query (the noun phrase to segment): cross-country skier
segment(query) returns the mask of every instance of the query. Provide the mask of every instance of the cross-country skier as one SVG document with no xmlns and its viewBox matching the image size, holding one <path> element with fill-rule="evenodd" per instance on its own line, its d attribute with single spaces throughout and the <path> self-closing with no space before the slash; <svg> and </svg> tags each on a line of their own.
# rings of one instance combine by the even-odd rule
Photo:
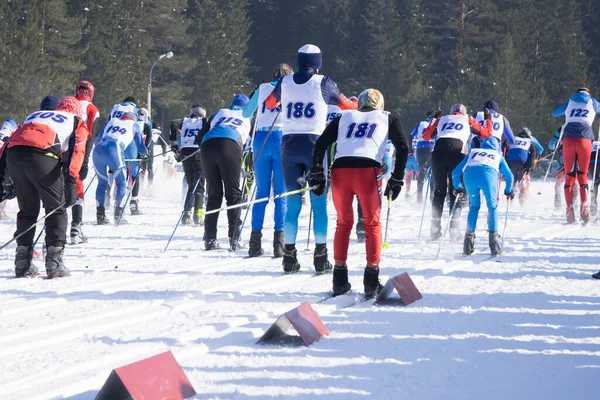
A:
<svg viewBox="0 0 600 400">
<path fill-rule="evenodd" d="M 464 193 L 465 188 L 470 201 L 466 232 L 463 247 L 464 254 L 469 255 L 473 253 L 477 220 L 481 204 L 481 191 L 485 197 L 488 211 L 489 248 L 493 256 L 501 254 L 501 239 L 498 233 L 497 198 L 498 186 L 498 171 L 502 175 L 506 183 L 504 194 L 510 199 L 514 197 L 512 190 L 514 179 L 509 167 L 499 151 L 499 142 L 494 138 L 487 138 L 481 142 L 481 148 L 473 148 L 458 166 L 452 171 L 452 177 L 455 193 L 460 194 Z M 461 177 L 464 181 L 464 188 L 461 182 Z"/>
<path fill-rule="evenodd" d="M 507 142 L 505 143 L 510 146 L 514 143 L 514 135 L 509 122 L 503 115 L 498 112 L 499 108 L 498 103 L 494 100 L 489 100 L 484 104 L 483 111 L 476 112 L 475 119 L 480 125 L 484 125 L 485 111 L 487 109 L 491 115 L 492 127 L 492 136 L 496 138 L 499 143 Z"/>
<path fill-rule="evenodd" d="M 565 177 L 566 175 L 564 167 L 563 151 L 562 143 L 558 143 L 560 136 L 561 126 L 555 132 L 548 144 L 549 150 L 557 152 L 554 158 L 556 161 L 556 172 L 555 189 L 554 206 L 557 211 L 562 206 L 562 197 L 564 197 L 564 191 Z M 580 190 L 579 184 L 576 180 L 573 182 L 572 193 L 572 204 L 575 204 Z"/>
<path fill-rule="evenodd" d="M 82 181 L 86 179 L 88 172 L 89 158 L 94 142 L 94 133 L 95 123 L 100 115 L 98 109 L 92 102 L 95 91 L 93 84 L 88 81 L 82 80 L 77 83 L 75 90 L 75 97 L 80 103 L 83 111 L 82 118 L 86 126 L 88 133 L 85 157 L 79 175 L 76 180 L 77 197 L 77 201 L 72 207 L 72 217 L 70 233 L 71 244 L 87 243 L 87 238 L 82 231 L 83 206 L 84 202 L 84 185 Z"/>
<path fill-rule="evenodd" d="M 81 117 L 83 113 L 79 101 L 73 97 L 66 97 L 58 103 L 55 111 L 38 111 L 29 115 L 8 141 L 8 148 L 0 161 L 0 182 L 8 166 L 16 190 L 19 207 L 15 236 L 23 234 L 17 241 L 17 250 L 15 260 L 15 277 L 33 276 L 38 274 L 38 270 L 32 263 L 35 229 L 28 230 L 37 220 L 40 209 L 40 200 L 48 216 L 45 220 L 46 232 L 45 242 L 47 251 L 45 265 L 48 279 L 69 276 L 70 272 L 65 266 L 62 259 L 66 242 L 67 219 L 66 208 L 72 206 L 77 198 L 75 183 L 84 159 L 87 136 L 87 130 Z"/>
<path fill-rule="evenodd" d="M 588 169 L 590 161 L 591 143 L 594 139 L 592 124 L 597 114 L 600 110 L 600 103 L 592 97 L 589 89 L 584 87 L 579 89 L 574 95 L 563 104 L 552 111 L 552 117 L 558 117 L 565 116 L 566 125 L 564 127 L 562 137 L 563 155 L 566 174 L 564 190 L 566 205 L 566 219 L 569 224 L 575 222 L 575 215 L 572 200 L 572 188 L 576 179 L 579 183 L 581 204 L 580 217 L 585 222 L 590 220 L 589 206 L 587 201 L 588 187 Z"/>
<path fill-rule="evenodd" d="M 284 77 L 277 85 L 266 101 L 266 106 L 272 109 L 281 105 L 282 109 L 283 136 L 282 141 L 282 162 L 286 191 L 298 190 L 304 187 L 302 180 L 310 171 L 315 143 L 325 128 L 327 120 L 327 105 L 331 104 L 343 109 L 356 109 L 356 105 L 342 94 L 332 79 L 319 74 L 322 64 L 322 53 L 316 45 L 308 44 L 299 49 L 297 57 L 298 72 Z M 327 258 L 327 249 L 326 245 L 328 220 L 327 211 L 327 195 L 315 196 L 312 192 L 310 196 L 313 214 L 313 230 L 316 242 L 313 263 L 315 269 L 318 273 L 329 271 L 332 267 Z M 300 269 L 295 245 L 298 228 L 298 219 L 302 206 L 302 194 L 288 197 L 285 219 L 284 236 L 285 245 L 283 263 L 284 273 L 294 273 Z"/>
<path fill-rule="evenodd" d="M 256 180 L 256 198 L 262 198 L 269 197 L 271 190 L 271 182 L 273 182 L 273 194 L 277 195 L 285 192 L 285 184 L 283 176 L 281 157 L 281 144 L 283 133 L 280 113 L 282 108 L 270 109 L 265 106 L 265 101 L 279 81 L 285 76 L 293 74 L 293 70 L 288 64 L 278 64 L 273 71 L 273 81 L 269 83 L 263 83 L 255 90 L 243 112 L 244 117 L 250 118 L 256 109 L 255 133 L 253 137 L 252 150 L 248 157 L 253 157 L 253 167 Z M 248 251 L 249 258 L 259 256 L 264 253 L 261 242 L 264 219 L 267 202 L 261 202 L 253 205 L 252 212 L 252 229 Z M 283 257 L 284 239 L 284 219 L 288 200 L 284 197 L 275 200 L 273 248 L 274 257 Z"/>
<path fill-rule="evenodd" d="M 193 220 L 194 225 L 200 226 L 204 224 L 204 211 L 205 179 L 202 169 L 201 157 L 199 149 L 199 145 L 195 143 L 196 138 L 201 131 L 204 125 L 208 123 L 206 116 L 206 110 L 198 105 L 192 105 L 189 116 L 185 118 L 172 121 L 170 127 L 170 137 L 171 147 L 182 161 L 185 179 L 187 183 L 187 192 L 184 204 L 187 205 L 181 223 L 184 225 L 191 225 Z M 192 207 L 194 211 L 192 216 Z M 191 196 L 195 197 L 190 200 Z"/>
<path fill-rule="evenodd" d="M 515 186 L 519 191 L 519 201 L 521 205 L 524 205 L 527 198 L 527 191 L 529 187 L 529 174 L 533 167 L 538 155 L 538 150 L 533 141 L 533 136 L 528 128 L 524 127 L 516 136 L 512 145 L 509 145 L 509 149 L 506 158 L 507 162 L 514 177 L 515 182 Z"/>
<path fill-rule="evenodd" d="M 381 169 L 383 157 L 389 137 L 396 149 L 396 158 L 394 172 L 386 187 L 385 196 L 391 195 L 393 201 L 397 198 L 402 188 L 404 172 L 409 146 L 398 119 L 384 111 L 384 97 L 377 89 L 367 89 L 358 96 L 358 110 L 344 111 L 341 116 L 333 120 L 316 142 L 310 177 L 310 183 L 316 196 L 321 196 L 327 188 L 323 165 L 323 157 L 328 146 L 337 141 L 335 160 L 332 167 L 331 182 L 333 200 L 337 215 L 336 232 L 334 238 L 334 252 L 335 266 L 333 276 L 333 295 L 340 295 L 350 290 L 351 286 L 348 280 L 347 256 L 350 236 L 353 225 L 353 203 L 355 194 L 362 207 L 364 224 L 366 235 L 366 266 L 363 280 L 365 295 L 372 298 L 382 287 L 379 281 L 379 268 L 381 248 L 381 225 L 380 220 L 381 198 Z"/>
<path fill-rule="evenodd" d="M 0 142 L 4 142 L 8 140 L 8 139 L 12 134 L 12 133 L 18 129 L 18 124 L 12 119 L 8 119 L 3 122 L 1 127 L 0 130 Z"/>
<path fill-rule="evenodd" d="M 413 138 L 410 148 L 406 165 L 405 180 L 406 189 L 405 192 L 405 197 L 406 199 L 410 198 L 411 185 L 415 174 L 418 182 L 420 169 L 416 157 L 416 152 L 417 140 Z"/>
<path fill-rule="evenodd" d="M 148 158 L 142 162 L 140 166 L 140 175 L 147 178 L 147 182 L 148 190 L 151 190 L 154 177 L 154 170 L 153 166 L 154 162 L 154 146 L 158 143 L 160 144 L 163 158 L 166 157 L 167 145 L 162 136 L 162 132 L 157 122 L 155 121 L 151 121 L 152 126 L 145 138 L 145 144 L 148 150 Z"/>
<path fill-rule="evenodd" d="M 445 200 L 448 193 L 450 201 L 449 208 L 452 209 L 456 200 L 452 180 L 452 172 L 463 159 L 467 151 L 467 143 L 471 134 L 477 135 L 483 139 L 492 136 L 491 114 L 485 111 L 484 126 L 480 125 L 475 119 L 467 115 L 467 108 L 461 104 L 454 104 L 450 110 L 450 114 L 440 118 L 441 111 L 436 112 L 432 121 L 423 134 L 424 140 L 436 139 L 432 154 L 432 179 L 434 183 L 434 193 L 432 207 L 431 239 L 436 240 L 442 237 L 441 220 Z M 458 224 L 460 216 L 460 203 L 452 217 L 450 228 L 451 237 L 455 240 L 459 238 Z"/>
<path fill-rule="evenodd" d="M 134 141 L 127 146 L 124 153 L 124 156 L 127 161 L 127 164 L 129 168 L 129 178 L 132 183 L 131 191 L 130 210 L 131 215 L 141 215 L 142 213 L 139 207 L 139 195 L 140 183 L 139 178 L 141 162 L 139 160 L 141 154 L 138 152 L 137 143 Z M 138 127 L 142 135 L 142 141 L 146 147 L 147 139 L 152 137 L 151 128 L 151 122 L 149 122 L 149 114 L 147 108 L 140 108 L 137 112 L 136 118 L 137 118 L 136 124 Z M 147 157 L 148 151 L 147 146 L 143 155 Z"/>
<path fill-rule="evenodd" d="M 14 186 L 8 175 L 5 174 L 3 179 L 0 181 L 0 185 L 2 185 L 2 198 L 5 200 L 0 200 L 0 220 L 4 219 L 8 217 L 4 209 L 6 201 L 10 199 L 14 198 L 13 192 Z M 15 120 L 10 119 L 6 119 L 3 123 L 0 129 L 0 158 L 3 151 L 6 143 L 12 134 L 18 129 L 18 125 Z M 6 193 L 4 193 L 5 189 L 6 186 Z M 6 181 L 6 184 L 3 182 Z"/>
<path fill-rule="evenodd" d="M 417 181 L 417 202 L 421 203 L 423 199 L 423 191 L 424 183 L 428 178 L 430 172 L 431 162 L 431 155 L 434 145 L 434 140 L 424 140 L 423 133 L 430 123 L 434 113 L 430 111 L 426 113 L 426 119 L 416 124 L 410 135 L 417 140 L 415 155 L 419 170 Z M 432 188 L 433 180 L 430 180 L 430 196 L 432 196 L 433 192 Z"/>
<path fill-rule="evenodd" d="M 242 151 L 247 139 L 251 132 L 251 123 L 249 118 L 244 118 L 243 111 L 249 100 L 245 94 L 235 94 L 230 106 L 215 113 L 204 126 L 196 138 L 196 144 L 201 144 L 201 160 L 208 190 L 207 211 L 218 209 L 221 206 L 224 194 L 228 206 L 238 204 L 241 198 L 240 177 L 242 158 Z M 219 213 L 214 213 L 205 216 L 205 250 L 212 250 L 218 248 L 217 237 L 217 225 Z M 241 223 L 239 216 L 241 208 L 235 208 L 227 211 L 228 221 L 228 235 L 231 248 L 235 246 Z"/>
<path fill-rule="evenodd" d="M 127 223 L 121 218 L 125 205 L 125 196 L 127 184 L 127 175 L 125 159 L 125 150 L 131 143 L 135 143 L 137 154 L 146 155 L 146 149 L 143 143 L 143 137 L 138 124 L 136 124 L 137 116 L 131 111 L 119 110 L 111 114 L 115 117 L 110 117 L 108 123 L 101 134 L 97 137 L 93 155 L 93 162 L 97 174 L 98 182 L 96 193 L 97 213 L 97 225 L 109 224 L 104 207 L 106 189 L 108 182 L 108 174 L 110 170 L 114 175 L 116 190 L 116 198 L 114 210 L 114 217 L 115 223 Z"/>
</svg>

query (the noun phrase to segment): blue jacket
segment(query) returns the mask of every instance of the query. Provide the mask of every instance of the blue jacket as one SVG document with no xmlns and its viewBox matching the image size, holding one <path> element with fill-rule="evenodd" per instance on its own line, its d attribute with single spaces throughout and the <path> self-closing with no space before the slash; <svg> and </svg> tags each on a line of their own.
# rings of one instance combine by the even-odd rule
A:
<svg viewBox="0 0 600 400">
<path fill-rule="evenodd" d="M 569 101 L 580 103 L 587 103 L 591 98 L 595 110 L 597 114 L 600 113 L 600 104 L 597 100 L 593 98 L 585 91 L 579 91 L 559 107 L 555 108 L 552 112 L 552 117 L 559 117 L 564 116 Z M 594 141 L 594 134 L 592 128 L 590 126 L 576 122 L 571 122 L 566 125 L 563 132 L 563 138 L 586 138 Z"/>
</svg>

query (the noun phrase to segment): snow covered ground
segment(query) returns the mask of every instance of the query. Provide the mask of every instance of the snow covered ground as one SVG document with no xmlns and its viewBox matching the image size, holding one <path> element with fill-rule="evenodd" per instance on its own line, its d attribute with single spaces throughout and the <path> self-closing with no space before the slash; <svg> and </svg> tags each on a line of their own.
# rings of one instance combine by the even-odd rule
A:
<svg viewBox="0 0 600 400">
<path fill-rule="evenodd" d="M 421 207 L 403 196 L 392 205 L 389 248 L 382 253 L 382 280 L 407 270 L 425 297 L 411 306 L 361 304 L 354 306 L 354 294 L 318 303 L 331 289 L 331 276 L 312 277 L 312 249 L 305 252 L 309 207 L 304 208 L 298 246 L 302 267 L 300 274 L 283 276 L 280 261 L 269 258 L 243 259 L 245 252 L 203 251 L 202 228 L 180 227 L 167 253 L 161 253 L 180 213 L 181 179 L 156 181 L 154 197 L 141 197 L 142 217 L 125 216 L 131 224 L 122 226 L 94 226 L 93 187 L 88 194 L 85 231 L 90 243 L 68 247 L 64 256 L 73 276 L 63 280 L 13 279 L 14 246 L 0 253 L 0 399 L 93 399 L 112 369 L 170 349 L 188 375 L 200 399 L 261 399 L 265 398 L 332 399 L 394 398 L 407 399 L 597 399 L 600 373 L 600 283 L 589 276 L 600 267 L 600 235 L 597 224 L 565 226 L 563 212 L 553 210 L 553 185 L 547 185 L 543 196 L 535 195 L 540 183 L 532 184 L 532 196 L 524 209 L 515 202 L 511 207 L 504 257 L 488 260 L 486 222 L 482 217 L 476 245 L 479 254 L 466 258 L 460 257 L 462 243 L 447 243 L 439 260 L 434 260 L 437 244 L 428 241 L 428 210 L 422 240 L 417 240 Z M 331 333 L 310 347 L 254 344 L 278 316 L 309 300 Z M 354 288 L 361 292 L 365 248 L 352 237 L 350 252 L 350 278 Z M 14 221 L 1 221 L 0 242 L 9 240 L 14 229 Z M 219 237 L 226 244 L 225 215 L 221 215 Z M 271 231 L 266 229 L 263 245 L 271 253 Z M 335 228 L 335 212 L 330 206 L 330 239 Z M 14 200 L 7 205 L 8 213 L 14 218 L 16 207 Z M 502 199 L 499 211 L 503 220 L 505 203 Z M 250 236 L 247 222 L 244 238 Z"/>
</svg>

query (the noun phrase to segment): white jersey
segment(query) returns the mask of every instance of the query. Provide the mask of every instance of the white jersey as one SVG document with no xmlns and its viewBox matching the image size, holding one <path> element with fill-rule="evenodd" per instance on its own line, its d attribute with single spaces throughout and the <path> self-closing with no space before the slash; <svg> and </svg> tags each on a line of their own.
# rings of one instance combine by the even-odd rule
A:
<svg viewBox="0 0 600 400">
<path fill-rule="evenodd" d="M 487 166 L 492 167 L 495 171 L 499 171 L 499 167 L 502 157 L 496 150 L 481 148 L 475 148 L 477 149 L 472 149 L 468 155 L 468 159 L 466 164 L 465 169 L 472 166 Z"/>
<path fill-rule="evenodd" d="M 340 117 L 342 113 L 341 109 L 337 106 L 333 105 L 328 105 L 327 108 L 327 112 L 326 125 L 329 125 L 335 118 Z"/>
<path fill-rule="evenodd" d="M 155 145 L 162 136 L 162 131 L 159 129 L 152 128 L 151 132 L 152 134 L 152 140 Z"/>
<path fill-rule="evenodd" d="M 281 110 L 281 106 L 274 109 L 270 109 L 266 107 L 265 102 L 268 96 L 270 95 L 274 88 L 270 83 L 264 83 L 259 86 L 258 101 L 258 107 L 256 117 L 256 130 L 269 130 L 273 125 L 273 130 L 281 130 L 282 128 L 281 115 L 276 114 Z"/>
<path fill-rule="evenodd" d="M 339 123 L 335 159 L 346 157 L 355 157 L 368 158 L 381 163 L 386 150 L 386 146 L 388 139 L 389 120 L 388 113 L 384 111 L 376 110 L 365 112 L 353 110 L 343 111 Z"/>
<path fill-rule="evenodd" d="M 492 136 L 496 138 L 501 141 L 502 140 L 502 136 L 504 132 L 505 122 L 503 115 L 492 110 L 490 110 L 491 115 L 492 129 Z M 475 119 L 480 125 L 485 126 L 485 121 L 484 112 L 480 110 L 476 115 Z"/>
<path fill-rule="evenodd" d="M 136 112 L 136 107 L 132 105 L 129 105 L 115 104 L 109 115 L 110 120 L 111 119 L 120 119 L 121 116 L 126 112 L 130 112 L 134 114 L 135 116 Z"/>
<path fill-rule="evenodd" d="M 532 144 L 532 139 L 530 138 L 515 137 L 514 143 L 509 147 L 512 149 L 519 149 L 528 152 Z"/>
<path fill-rule="evenodd" d="M 577 122 L 586 125 L 591 126 L 596 116 L 596 113 L 592 98 L 586 103 L 580 103 L 569 100 L 565 112 L 566 123 Z"/>
<path fill-rule="evenodd" d="M 460 139 L 465 145 L 470 137 L 470 132 L 469 117 L 466 115 L 446 115 L 441 118 L 437 126 L 437 139 L 447 138 Z"/>
<path fill-rule="evenodd" d="M 65 151 L 69 148 L 68 143 L 75 126 L 75 115 L 67 112 L 59 111 L 38 111 L 31 114 L 24 120 L 23 125 L 32 124 L 38 124 L 43 125 L 51 129 L 57 136 L 58 141 L 61 145 L 61 151 Z"/>
<path fill-rule="evenodd" d="M 281 82 L 281 97 L 283 132 L 284 135 L 291 134 L 310 134 L 321 135 L 326 126 L 327 114 L 327 105 L 322 95 L 321 84 L 324 76 L 315 74 L 308 81 L 303 84 L 296 84 L 293 79 L 293 75 L 288 75 L 283 78 Z"/>
<path fill-rule="evenodd" d="M 423 136 L 423 134 L 426 129 L 430 124 L 430 122 L 428 121 L 423 121 L 419 123 L 415 137 L 419 142 L 424 141 L 426 141 Z"/>
<path fill-rule="evenodd" d="M 197 136 L 201 130 L 203 125 L 203 118 L 184 118 L 181 127 L 181 141 L 180 148 L 198 148 L 198 145 L 194 144 Z"/>
<path fill-rule="evenodd" d="M 243 110 L 220 109 L 214 116 L 211 122 L 211 130 L 219 126 L 227 127 L 235 129 L 239 135 L 238 142 L 242 147 L 246 142 L 251 129 L 251 123 L 249 118 L 243 118 Z"/>
<path fill-rule="evenodd" d="M 103 133 L 103 138 L 110 138 L 122 144 L 126 148 L 133 142 L 134 138 L 134 124 L 135 126 L 137 121 L 128 120 L 111 119 L 107 125 Z"/>
</svg>

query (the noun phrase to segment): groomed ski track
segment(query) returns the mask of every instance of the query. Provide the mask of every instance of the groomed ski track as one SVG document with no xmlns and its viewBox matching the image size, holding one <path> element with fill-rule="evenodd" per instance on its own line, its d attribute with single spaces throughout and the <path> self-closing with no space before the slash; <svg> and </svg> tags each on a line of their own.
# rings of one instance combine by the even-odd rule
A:
<svg viewBox="0 0 600 400">
<path fill-rule="evenodd" d="M 388 249 L 382 251 L 382 281 L 407 270 L 425 298 L 407 307 L 395 303 L 373 306 L 370 301 L 355 305 L 356 293 L 361 292 L 365 248 L 352 237 L 348 263 L 354 293 L 328 299 L 332 275 L 314 276 L 312 269 L 312 249 L 305 251 L 309 208 L 304 206 L 297 245 L 302 268 L 299 274 L 283 276 L 279 260 L 271 259 L 271 204 L 268 209 L 263 239 L 266 257 L 245 260 L 246 250 L 204 252 L 201 228 L 180 227 L 166 253 L 161 253 L 180 213 L 180 176 L 175 180 L 155 182 L 155 197 L 141 197 L 142 217 L 124 216 L 131 223 L 120 227 L 85 224 L 88 244 L 67 247 L 64 260 L 74 276 L 66 279 L 13 279 L 14 245 L 0 254 L 0 399 L 92 399 L 112 369 L 170 349 L 188 375 L 200 399 L 288 398 L 307 399 L 413 398 L 426 399 L 527 399 L 596 398 L 600 361 L 600 283 L 589 276 L 600 268 L 600 235 L 596 224 L 564 226 L 563 210 L 555 211 L 552 204 L 553 188 L 548 184 L 542 197 L 535 194 L 539 183 L 533 183 L 529 203 L 523 208 L 513 201 L 503 257 L 488 258 L 485 206 L 481 210 L 475 256 L 461 257 L 462 242 L 446 242 L 439 260 L 433 260 L 439 243 L 429 241 L 429 208 L 426 213 L 421 241 L 417 239 L 422 207 L 402 195 L 392 206 Z M 300 345 L 255 345 L 256 341 L 277 317 L 305 300 L 310 302 L 332 334 L 308 348 Z M 8 240 L 14 230 L 14 221 L 1 221 L 0 241 Z M 329 249 L 332 262 L 335 213 L 330 202 Z M 94 221 L 93 195 L 88 197 L 85 220 Z M 226 245 L 225 217 L 221 215 L 219 229 L 221 244 Z M 14 218 L 16 207 L 14 200 L 7 205 L 7 212 Z M 502 226 L 506 201 L 501 200 L 499 214 Z M 249 237 L 249 216 L 244 237 Z M 35 263 L 43 272 L 43 262 Z"/>
</svg>

